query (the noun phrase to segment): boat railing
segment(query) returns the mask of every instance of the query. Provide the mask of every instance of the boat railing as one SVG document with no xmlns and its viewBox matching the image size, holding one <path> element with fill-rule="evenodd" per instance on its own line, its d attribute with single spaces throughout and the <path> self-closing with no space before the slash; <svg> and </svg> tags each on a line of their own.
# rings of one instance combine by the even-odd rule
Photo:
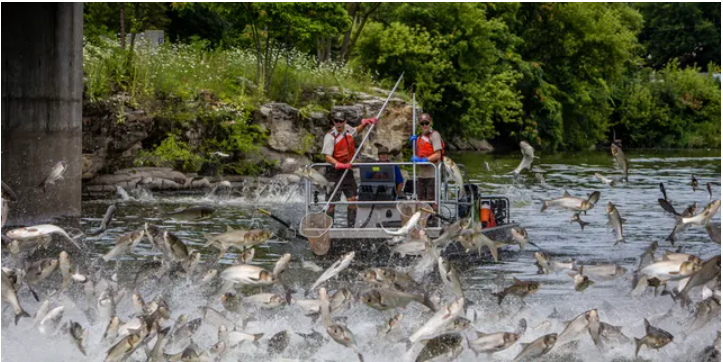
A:
<svg viewBox="0 0 723 362">
<path fill-rule="evenodd" d="M 439 211 L 445 210 L 449 212 L 446 216 L 455 219 L 459 218 L 458 211 L 460 206 L 472 207 L 472 201 L 459 201 L 460 185 L 450 185 L 448 176 L 440 172 L 440 166 L 430 162 L 420 162 L 416 163 L 408 162 L 369 162 L 365 163 L 353 163 L 351 167 L 356 168 L 363 166 L 412 166 L 416 164 L 418 166 L 429 166 L 434 167 L 435 179 L 435 188 L 434 200 L 412 200 L 402 199 L 390 201 L 376 201 L 372 200 L 366 201 L 338 201 L 330 202 L 330 205 L 393 205 L 422 202 L 432 202 L 439 205 Z M 312 191 L 312 185 L 309 180 L 305 180 L 305 212 L 309 215 L 311 205 L 319 203 L 313 200 Z M 510 206 L 509 200 L 506 196 L 498 195 L 487 195 L 481 200 L 502 199 L 506 200 L 506 206 Z M 328 163 L 314 163 L 305 167 L 310 168 L 329 168 L 334 167 Z M 469 180 L 464 165 L 458 164 L 465 177 L 464 180 Z M 510 216 L 508 211 L 507 216 L 507 222 L 510 223 Z M 454 195 L 450 200 L 450 194 Z M 346 177 L 354 177 L 349 175 Z"/>
<path fill-rule="evenodd" d="M 374 204 L 381 205 L 393 205 L 409 203 L 426 202 L 431 202 L 440 205 L 440 170 L 438 165 L 430 162 L 419 162 L 415 163 L 409 162 L 375 162 L 373 163 L 353 163 L 351 167 L 355 168 L 363 166 L 411 166 L 416 164 L 418 166 L 429 166 L 434 167 L 435 178 L 435 191 L 434 200 L 409 200 L 403 199 L 392 201 L 338 201 L 330 202 L 330 205 L 370 205 Z M 309 214 L 312 201 L 312 185 L 309 180 L 305 180 L 305 198 L 306 214 Z M 314 163 L 305 167 L 310 168 L 329 168 L 333 167 L 330 163 Z"/>
</svg>

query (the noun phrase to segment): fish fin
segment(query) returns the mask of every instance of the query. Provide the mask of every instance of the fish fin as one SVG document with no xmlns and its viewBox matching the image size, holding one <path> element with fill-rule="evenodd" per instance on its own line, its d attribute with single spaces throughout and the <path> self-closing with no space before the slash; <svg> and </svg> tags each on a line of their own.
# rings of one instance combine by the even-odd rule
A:
<svg viewBox="0 0 723 362">
<path fill-rule="evenodd" d="M 566 190 L 565 189 L 563 196 L 564 197 L 572 197 L 572 195 Z"/>
<path fill-rule="evenodd" d="M 209 234 L 204 234 L 204 237 L 207 241 L 204 247 L 207 247 L 211 245 L 214 241 L 214 236 Z"/>
<path fill-rule="evenodd" d="M 488 247 L 493 258 L 495 262 L 498 262 L 498 249 L 497 245 L 493 245 L 495 244 L 491 245 L 488 245 Z"/>
<path fill-rule="evenodd" d="M 636 348 L 635 349 L 635 356 L 637 357 L 639 353 L 639 351 L 642 345 L 642 340 L 644 339 L 633 338 L 635 343 Z"/>
<path fill-rule="evenodd" d="M 530 343 L 520 343 L 520 345 L 523 349 L 527 347 Z"/>
<path fill-rule="evenodd" d="M 620 220 L 621 218 L 621 223 L 623 224 L 627 223 L 628 220 L 626 218 L 622 218 L 621 216 Z"/>
<path fill-rule="evenodd" d="M 658 202 L 661 207 L 662 208 L 666 211 L 674 215 L 678 216 L 679 214 L 670 203 L 665 199 L 658 199 Z"/>
<path fill-rule="evenodd" d="M 233 229 L 230 225 L 226 225 L 227 227 L 227 232 L 231 232 L 235 230 L 236 229 Z"/>
<path fill-rule="evenodd" d="M 423 298 L 422 304 L 431 310 L 436 312 L 437 311 L 437 307 L 429 297 L 428 294 L 425 293 Z"/>
<path fill-rule="evenodd" d="M 14 321 L 16 326 L 19 320 L 19 319 L 24 317 L 26 318 L 30 318 L 30 316 L 26 311 L 21 308 L 20 313 L 17 314 L 16 313 Z"/>
<path fill-rule="evenodd" d="M 40 301 L 38 296 L 37 292 L 34 292 L 36 291 L 29 286 L 31 285 L 26 283 L 27 286 L 33 296 L 35 300 L 39 302 Z"/>
<path fill-rule="evenodd" d="M 516 284 L 521 282 L 520 280 L 515 277 L 513 277 L 513 283 L 514 283 Z"/>
<path fill-rule="evenodd" d="M 549 201 L 547 200 L 543 200 L 542 208 L 541 208 L 540 212 L 544 212 L 545 210 L 549 208 Z"/>
<path fill-rule="evenodd" d="M 580 221 L 581 230 L 584 231 L 585 226 L 590 224 L 590 222 L 588 222 Z"/>
<path fill-rule="evenodd" d="M 487 334 L 479 331 L 475 331 L 478 339 L 479 338 L 489 335 Z"/>
<path fill-rule="evenodd" d="M 357 356 L 360 362 L 364 362 L 364 361 L 363 357 L 361 353 L 357 352 Z"/>
</svg>

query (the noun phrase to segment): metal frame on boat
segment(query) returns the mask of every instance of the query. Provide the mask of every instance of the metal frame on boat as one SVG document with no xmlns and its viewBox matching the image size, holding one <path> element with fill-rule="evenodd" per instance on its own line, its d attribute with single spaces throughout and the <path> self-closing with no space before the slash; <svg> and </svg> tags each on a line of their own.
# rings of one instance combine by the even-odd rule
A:
<svg viewBox="0 0 723 362">
<path fill-rule="evenodd" d="M 335 223 L 328 231 L 330 239 L 388 239 L 394 237 L 383 230 L 380 224 L 389 229 L 401 227 L 402 217 L 399 211 L 399 205 L 425 203 L 429 204 L 434 203 L 438 204 L 439 226 L 424 228 L 429 237 L 436 237 L 441 234 L 445 226 L 469 215 L 472 205 L 472 200 L 460 199 L 460 185 L 450 184 L 448 177 L 442 177 L 439 166 L 429 162 L 418 162 L 417 166 L 430 166 L 435 168 L 435 193 L 434 200 L 422 201 L 408 199 L 411 195 L 405 191 L 399 199 L 393 200 L 337 201 L 329 203 L 333 205 L 357 205 L 357 211 L 356 221 L 353 228 L 345 227 L 340 227 Z M 483 233 L 496 240 L 502 241 L 510 239 L 509 229 L 517 225 L 511 219 L 511 204 L 506 196 L 484 195 L 477 192 L 474 198 L 475 204 L 480 205 L 487 203 L 495 206 L 494 212 L 497 216 L 497 226 L 483 229 Z M 305 180 L 305 214 L 309 215 L 320 210 L 326 201 L 319 201 L 319 195 L 323 192 L 314 191 L 310 180 Z M 386 162 L 384 163 L 353 163 L 353 169 L 372 169 L 377 170 L 382 167 L 405 166 L 413 166 L 412 162 Z M 318 169 L 333 167 L 327 163 L 315 163 L 305 167 Z M 357 188 L 361 200 L 361 190 L 369 190 L 363 178 Z M 465 189 L 473 192 L 479 189 L 477 185 L 466 184 Z M 374 184 L 374 194 L 379 196 L 380 185 Z M 322 229 L 306 229 L 309 231 L 323 233 Z M 463 165 L 457 164 L 468 179 Z M 411 178 L 405 181 L 405 186 L 410 181 L 415 182 Z"/>
</svg>

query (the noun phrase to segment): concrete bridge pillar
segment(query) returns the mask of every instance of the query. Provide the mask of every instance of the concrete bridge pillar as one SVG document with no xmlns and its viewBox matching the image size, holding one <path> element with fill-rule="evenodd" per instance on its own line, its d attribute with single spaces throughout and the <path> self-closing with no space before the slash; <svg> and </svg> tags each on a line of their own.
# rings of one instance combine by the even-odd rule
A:
<svg viewBox="0 0 723 362">
<path fill-rule="evenodd" d="M 18 194 L 18 201 L 11 204 L 8 222 L 11 225 L 39 223 L 56 217 L 80 215 L 81 207 L 82 101 L 82 75 L 83 3 L 2 3 L 2 149 L 1 178 Z M 48 187 L 46 193 L 38 187 L 56 163 L 62 160 L 68 165 L 63 179 Z"/>
</svg>

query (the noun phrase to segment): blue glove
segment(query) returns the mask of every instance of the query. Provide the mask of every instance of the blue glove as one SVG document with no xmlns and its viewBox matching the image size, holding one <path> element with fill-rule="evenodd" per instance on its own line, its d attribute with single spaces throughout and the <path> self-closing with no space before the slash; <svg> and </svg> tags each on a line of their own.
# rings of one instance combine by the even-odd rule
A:
<svg viewBox="0 0 723 362">
<path fill-rule="evenodd" d="M 410 137 L 410 141 L 413 148 L 417 140 L 418 136 L 417 135 L 413 135 Z"/>
<path fill-rule="evenodd" d="M 426 162 L 428 161 L 426 157 L 419 157 L 415 155 L 413 157 L 412 155 L 411 162 L 417 163 L 415 162 Z"/>
</svg>

